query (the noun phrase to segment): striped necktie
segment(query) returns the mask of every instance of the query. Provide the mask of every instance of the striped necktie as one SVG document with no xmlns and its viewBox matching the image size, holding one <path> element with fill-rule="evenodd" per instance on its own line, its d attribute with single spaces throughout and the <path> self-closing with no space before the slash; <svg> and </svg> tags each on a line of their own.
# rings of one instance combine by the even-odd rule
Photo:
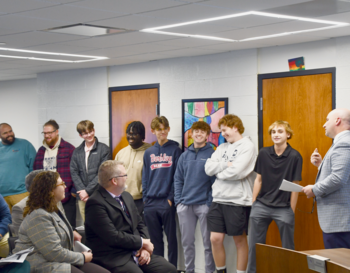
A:
<svg viewBox="0 0 350 273">
<path fill-rule="evenodd" d="M 131 219 L 131 217 L 122 199 L 121 194 L 120 196 L 116 196 L 115 199 L 118 201 L 122 208 L 124 212 L 125 212 L 129 219 Z"/>
<path fill-rule="evenodd" d="M 122 199 L 121 195 L 117 196 L 115 196 L 115 200 L 117 200 L 130 220 L 131 220 L 131 217 Z M 137 251 L 133 251 L 132 254 L 133 252 L 133 258 L 136 264 L 139 265 L 138 258 L 137 256 L 136 258 L 136 255 Z"/>
</svg>

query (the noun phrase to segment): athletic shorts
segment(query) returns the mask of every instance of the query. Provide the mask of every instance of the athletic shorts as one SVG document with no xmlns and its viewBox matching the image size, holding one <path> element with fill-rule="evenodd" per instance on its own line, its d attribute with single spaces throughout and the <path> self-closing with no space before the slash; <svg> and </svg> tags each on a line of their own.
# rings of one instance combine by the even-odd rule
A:
<svg viewBox="0 0 350 273">
<path fill-rule="evenodd" d="M 207 217 L 208 229 L 212 232 L 224 233 L 230 236 L 237 236 L 245 234 L 248 234 L 248 224 L 250 213 L 251 207 L 241 206 L 234 206 L 216 203 L 212 201 Z"/>
</svg>

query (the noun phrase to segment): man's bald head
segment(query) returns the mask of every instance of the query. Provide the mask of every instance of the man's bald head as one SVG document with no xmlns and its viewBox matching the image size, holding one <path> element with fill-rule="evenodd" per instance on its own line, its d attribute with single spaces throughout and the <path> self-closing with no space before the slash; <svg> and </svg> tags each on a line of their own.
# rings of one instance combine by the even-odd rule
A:
<svg viewBox="0 0 350 273">
<path fill-rule="evenodd" d="M 348 127 L 349 130 L 350 128 L 350 110 L 345 108 L 339 108 L 341 109 L 336 109 L 334 110 L 339 118 L 341 119 L 341 123 L 343 123 L 343 126 Z"/>
<path fill-rule="evenodd" d="M 3 126 L 6 127 L 4 126 L 12 127 L 7 123 L 0 123 L 0 134 Z"/>
<path fill-rule="evenodd" d="M 12 128 L 9 124 L 5 123 L 1 123 L 0 126 L 0 136 L 1 140 L 4 145 L 9 145 L 13 143 L 15 139 L 15 136 L 13 130 L 12 132 Z"/>
<path fill-rule="evenodd" d="M 338 134 L 343 131 L 348 130 L 350 130 L 350 110 L 345 108 L 338 108 L 340 109 L 335 109 L 333 110 L 328 114 L 326 122 L 323 127 L 325 128 L 327 136 L 333 138 Z"/>
</svg>

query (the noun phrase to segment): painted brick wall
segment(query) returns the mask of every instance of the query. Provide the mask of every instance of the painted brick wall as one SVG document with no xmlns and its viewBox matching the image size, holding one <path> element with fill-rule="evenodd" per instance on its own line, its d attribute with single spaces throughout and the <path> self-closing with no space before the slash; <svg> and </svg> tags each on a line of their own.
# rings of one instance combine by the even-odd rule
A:
<svg viewBox="0 0 350 273">
<path fill-rule="evenodd" d="M 60 135 L 67 141 L 77 147 L 83 141 L 79 136 L 76 130 L 77 123 L 87 119 L 92 121 L 95 125 L 96 135 L 100 141 L 109 145 L 109 129 L 107 73 L 107 67 L 96 68 L 45 73 L 39 74 L 37 78 L 38 113 L 38 122 L 37 127 L 40 143 L 43 138 L 41 135 L 43 124 L 50 119 L 55 119 L 60 127 Z"/>
<path fill-rule="evenodd" d="M 36 130 L 38 121 L 37 114 L 37 108 L 38 106 L 36 94 L 36 79 L 24 79 L 26 80 L 6 81 L 1 81 L 0 84 L 0 123 L 6 122 L 11 125 L 16 137 L 26 139 L 31 142 L 36 149 L 38 148 L 38 135 Z"/>
</svg>

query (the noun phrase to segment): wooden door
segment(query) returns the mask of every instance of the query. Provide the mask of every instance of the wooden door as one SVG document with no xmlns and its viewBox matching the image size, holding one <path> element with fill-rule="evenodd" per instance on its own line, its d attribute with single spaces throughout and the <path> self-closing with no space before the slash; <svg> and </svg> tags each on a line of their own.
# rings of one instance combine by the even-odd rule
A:
<svg viewBox="0 0 350 273">
<path fill-rule="evenodd" d="M 145 142 L 149 143 L 153 143 L 156 141 L 156 137 L 151 132 L 150 125 L 153 118 L 157 116 L 158 102 L 158 88 L 137 89 L 131 90 L 119 90 L 120 88 L 111 88 L 110 99 L 110 128 L 111 146 L 113 153 L 113 159 L 118 152 L 118 151 L 127 146 L 128 144 L 126 137 L 126 129 L 129 123 L 133 121 L 140 121 L 144 124 L 146 131 L 146 135 Z M 113 91 L 117 89 L 119 91 Z"/>
<path fill-rule="evenodd" d="M 275 120 L 285 120 L 289 122 L 294 133 L 294 135 L 288 143 L 303 156 L 302 185 L 314 184 L 318 169 L 310 163 L 310 157 L 315 148 L 318 148 L 319 153 L 324 156 L 332 143 L 332 139 L 325 136 L 325 132 L 322 126 L 325 123 L 327 114 L 332 110 L 332 73 L 322 74 L 264 79 L 262 81 L 262 101 L 263 147 L 274 145 L 268 132 L 268 128 Z M 324 248 L 321 230 L 318 221 L 316 205 L 313 213 L 309 214 L 305 212 L 311 212 L 313 199 L 308 199 L 304 193 L 300 193 L 295 214 L 295 250 L 323 249 Z M 267 244 L 281 246 L 281 241 L 277 225 L 273 222 L 270 226 L 267 236 Z"/>
</svg>

